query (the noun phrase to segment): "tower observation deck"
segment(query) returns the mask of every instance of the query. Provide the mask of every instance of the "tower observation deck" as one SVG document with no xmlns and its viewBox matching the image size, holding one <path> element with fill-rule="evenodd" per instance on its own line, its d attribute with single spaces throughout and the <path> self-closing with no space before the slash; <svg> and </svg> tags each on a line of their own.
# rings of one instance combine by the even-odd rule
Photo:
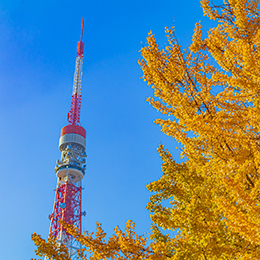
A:
<svg viewBox="0 0 260 260">
<path fill-rule="evenodd" d="M 61 133 L 59 141 L 59 149 L 61 152 L 61 158 L 57 160 L 55 170 L 57 178 L 57 186 L 55 192 L 53 211 L 49 216 L 51 222 L 50 226 L 49 235 L 56 237 L 57 241 L 67 246 L 71 258 L 76 260 L 78 256 L 77 251 L 81 247 L 69 233 L 60 225 L 59 221 L 61 220 L 78 228 L 81 234 L 82 230 L 82 215 L 86 215 L 82 211 L 82 207 L 81 203 L 82 199 L 82 180 L 85 174 L 86 164 L 86 130 L 80 126 L 81 91 L 82 81 L 82 71 L 84 48 L 84 43 L 82 42 L 84 18 L 82 18 L 81 37 L 77 45 L 77 52 L 72 95 L 71 102 L 71 106 L 67 116 L 68 124 L 61 129 Z"/>
</svg>

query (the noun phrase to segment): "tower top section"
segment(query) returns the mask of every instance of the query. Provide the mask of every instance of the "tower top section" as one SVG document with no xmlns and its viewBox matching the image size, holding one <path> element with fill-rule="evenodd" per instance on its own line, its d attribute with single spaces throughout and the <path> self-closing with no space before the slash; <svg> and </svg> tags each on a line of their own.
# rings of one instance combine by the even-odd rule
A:
<svg viewBox="0 0 260 260">
<path fill-rule="evenodd" d="M 81 101 L 81 97 L 82 77 L 83 55 L 84 53 L 84 44 L 82 40 L 83 36 L 84 17 L 83 19 L 82 17 L 81 33 L 80 40 L 77 44 L 77 48 L 76 63 L 74 75 L 73 88 L 72 96 L 71 101 L 71 107 L 67 117 L 69 124 L 70 132 L 73 127 L 76 129 L 80 126 L 80 117 Z M 75 133 L 78 132 L 77 130 Z"/>
<path fill-rule="evenodd" d="M 82 127 L 80 125 L 80 120 L 81 98 L 82 76 L 83 59 L 84 49 L 83 34 L 84 18 L 82 18 L 80 41 L 77 44 L 77 49 L 76 62 L 74 76 L 73 84 L 73 88 L 71 100 L 71 105 L 70 110 L 67 115 L 68 123 L 68 125 L 64 126 L 61 131 L 61 138 L 63 140 L 68 139 L 62 137 L 69 134 L 69 137 L 73 135 L 73 138 L 78 140 L 78 135 L 79 135 L 85 139 L 86 137 L 86 130 Z M 81 141 L 79 142 L 81 143 L 85 140 Z M 63 142 L 62 140 L 61 145 Z"/>
</svg>

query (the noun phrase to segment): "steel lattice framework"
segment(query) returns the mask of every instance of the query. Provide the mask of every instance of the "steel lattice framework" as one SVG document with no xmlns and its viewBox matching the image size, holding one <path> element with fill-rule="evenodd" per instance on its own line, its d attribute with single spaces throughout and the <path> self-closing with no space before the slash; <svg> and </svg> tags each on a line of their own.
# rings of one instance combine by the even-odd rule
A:
<svg viewBox="0 0 260 260">
<path fill-rule="evenodd" d="M 69 224 L 73 224 L 76 227 L 81 231 L 81 203 L 82 187 L 79 187 L 68 181 L 60 185 L 56 190 L 54 207 L 53 212 L 50 216 L 51 221 L 51 225 L 50 234 L 52 236 L 59 237 L 61 228 L 59 221 L 59 219 Z M 67 237 L 70 239 L 72 239 L 71 235 L 66 233 Z"/>
<path fill-rule="evenodd" d="M 82 19 L 81 38 L 77 45 L 77 49 L 76 66 L 74 76 L 73 89 L 71 101 L 71 107 L 67 117 L 69 124 L 62 128 L 59 143 L 59 148 L 61 152 L 61 159 L 57 161 L 55 169 L 57 177 L 57 184 L 53 209 L 53 213 L 49 215 L 51 221 L 49 233 L 49 236 L 54 236 L 58 242 L 68 246 L 71 259 L 78 259 L 77 249 L 80 249 L 80 246 L 71 235 L 67 233 L 65 228 L 59 223 L 62 221 L 75 226 L 82 233 L 82 215 L 86 215 L 82 211 L 82 180 L 85 174 L 86 162 L 86 154 L 85 150 L 86 142 L 86 130 L 80 126 L 81 91 L 82 81 L 82 71 L 84 48 L 84 43 L 82 42 L 84 18 Z"/>
</svg>

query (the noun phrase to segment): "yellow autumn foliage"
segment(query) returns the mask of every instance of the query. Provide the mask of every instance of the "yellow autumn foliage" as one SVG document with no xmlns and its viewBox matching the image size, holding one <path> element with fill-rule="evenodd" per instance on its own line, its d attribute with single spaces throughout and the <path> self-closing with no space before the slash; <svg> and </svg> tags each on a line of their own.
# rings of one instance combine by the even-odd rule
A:
<svg viewBox="0 0 260 260">
<path fill-rule="evenodd" d="M 96 233 L 90 233 L 86 231 L 82 234 L 74 227 L 65 223 L 62 223 L 64 227 L 75 239 L 77 241 L 81 243 L 82 249 L 77 251 L 80 258 L 83 260 L 91 259 L 90 260 L 112 259 L 119 260 L 135 260 L 140 259 L 163 260 L 164 258 L 152 251 L 149 245 L 147 245 L 147 238 L 136 234 L 134 230 L 136 225 L 132 221 L 128 220 L 124 231 L 115 226 L 114 233 L 109 239 L 106 239 L 106 234 L 102 228 L 100 223 L 97 223 Z M 41 257 L 44 256 L 49 259 L 58 260 L 70 260 L 67 249 L 62 245 L 58 246 L 54 238 L 49 238 L 47 242 L 38 235 L 32 234 L 32 239 L 37 247 L 36 254 Z"/>
<path fill-rule="evenodd" d="M 142 59 L 138 60 L 143 72 L 143 78 L 154 91 L 154 95 L 146 100 L 161 113 L 162 117 L 155 120 L 164 133 L 178 141 L 182 145 L 181 162 L 175 162 L 170 152 L 160 144 L 158 151 L 162 159 L 162 177 L 157 181 L 151 183 L 146 187 L 153 193 L 147 206 L 153 220 L 151 242 L 148 246 L 144 236 L 137 236 L 134 232 L 134 223 L 127 222 L 125 233 L 115 228 L 115 234 L 107 240 L 101 226 L 97 226 L 96 236 L 89 233 L 80 236 L 72 226 L 69 230 L 86 248 L 84 252 L 90 253 L 92 259 L 98 260 L 105 259 L 172 259 L 176 260 L 187 259 L 260 259 L 260 180 L 259 176 L 260 154 L 260 18 L 257 0 L 224 0 L 222 5 L 216 5 L 208 0 L 202 0 L 201 4 L 205 15 L 216 22 L 216 26 L 205 32 L 201 24 L 197 22 L 190 46 L 185 50 L 179 44 L 173 28 L 166 28 L 167 45 L 161 48 L 152 32 L 148 33 L 147 44 L 141 50 Z M 41 237 L 34 235 L 33 239 L 38 247 L 38 254 L 44 253 L 51 258 L 57 251 L 52 241 L 43 243 Z"/>
<path fill-rule="evenodd" d="M 191 45 L 184 51 L 178 43 L 173 29 L 166 29 L 168 45 L 160 49 L 153 34 L 148 35 L 148 45 L 141 50 L 143 58 L 140 62 L 143 72 L 143 78 L 154 90 L 154 96 L 148 99 L 151 105 L 163 114 L 169 115 L 167 119 L 160 118 L 155 121 L 161 127 L 163 132 L 172 137 L 182 144 L 182 163 L 176 163 L 169 152 L 161 145 L 159 150 L 163 163 L 162 167 L 163 173 L 161 179 L 148 185 L 148 189 L 154 192 L 147 207 L 151 212 L 151 218 L 155 224 L 156 242 L 159 236 L 163 236 L 157 227 L 180 232 L 177 237 L 167 238 L 168 249 L 174 251 L 172 259 L 258 259 L 260 254 L 259 247 L 260 238 L 259 173 L 260 152 L 259 131 L 260 112 L 259 107 L 259 59 L 260 43 L 259 38 L 260 20 L 257 1 L 241 0 L 224 1 L 222 6 L 216 6 L 207 0 L 202 0 L 203 13 L 216 21 L 216 26 L 207 32 L 204 38 L 201 24 L 196 24 Z M 168 207 L 161 206 L 165 200 L 169 203 Z"/>
</svg>

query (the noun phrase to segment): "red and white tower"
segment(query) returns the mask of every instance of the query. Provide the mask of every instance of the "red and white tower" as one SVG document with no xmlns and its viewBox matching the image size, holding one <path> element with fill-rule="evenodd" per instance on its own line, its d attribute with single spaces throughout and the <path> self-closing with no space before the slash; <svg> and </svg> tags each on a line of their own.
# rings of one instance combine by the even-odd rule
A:
<svg viewBox="0 0 260 260">
<path fill-rule="evenodd" d="M 55 169 L 57 180 L 57 184 L 53 210 L 52 214 L 49 217 L 51 221 L 49 233 L 49 236 L 55 236 L 58 242 L 64 244 L 68 247 L 71 259 L 76 259 L 79 246 L 71 235 L 66 232 L 59 222 L 60 220 L 73 225 L 78 228 L 81 233 L 82 229 L 82 217 L 85 213 L 82 210 L 81 202 L 82 198 L 82 180 L 85 174 L 86 162 L 86 154 L 85 150 L 86 142 L 86 130 L 80 126 L 81 91 L 82 81 L 82 71 L 84 47 L 84 43 L 82 42 L 84 18 L 82 18 L 81 37 L 77 45 L 77 49 L 76 64 L 74 76 L 73 89 L 71 101 L 71 107 L 67 117 L 69 123 L 61 129 L 61 134 L 59 142 L 59 148 L 61 152 L 61 159 L 57 161 Z"/>
</svg>

